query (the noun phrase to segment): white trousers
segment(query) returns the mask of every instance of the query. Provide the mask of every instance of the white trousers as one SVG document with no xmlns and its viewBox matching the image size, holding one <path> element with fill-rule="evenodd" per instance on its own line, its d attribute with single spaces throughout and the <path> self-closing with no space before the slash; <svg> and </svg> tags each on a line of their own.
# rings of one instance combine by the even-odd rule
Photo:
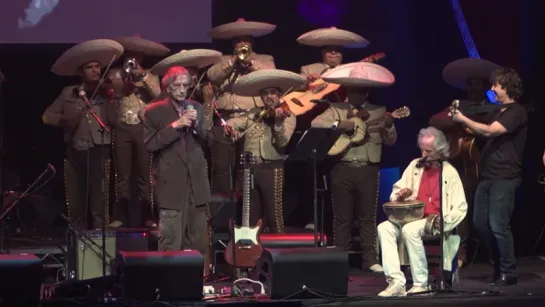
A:
<svg viewBox="0 0 545 307">
<path fill-rule="evenodd" d="M 385 275 L 389 283 L 395 283 L 401 286 L 405 286 L 406 279 L 401 269 L 398 251 L 398 240 L 401 239 L 405 244 L 409 256 L 410 266 L 413 282 L 413 286 L 428 286 L 428 264 L 422 239 L 426 223 L 426 219 L 421 219 L 404 225 L 402 229 L 389 221 L 382 222 L 378 227 L 378 238 L 381 250 L 382 259 L 382 263 Z"/>
</svg>

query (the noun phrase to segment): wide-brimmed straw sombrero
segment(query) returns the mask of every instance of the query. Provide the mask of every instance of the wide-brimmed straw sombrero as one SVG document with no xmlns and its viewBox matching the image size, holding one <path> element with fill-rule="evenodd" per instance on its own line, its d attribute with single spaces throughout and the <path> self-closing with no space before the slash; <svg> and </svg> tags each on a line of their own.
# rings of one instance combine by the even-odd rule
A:
<svg viewBox="0 0 545 307">
<path fill-rule="evenodd" d="M 306 83 L 306 79 L 300 75 L 290 71 L 275 69 L 264 69 L 255 71 L 241 77 L 239 77 L 233 86 L 233 93 L 242 96 L 259 96 L 261 90 L 268 88 L 278 88 L 283 93 L 292 88 L 298 88 L 302 86 Z"/>
<path fill-rule="evenodd" d="M 373 63 L 361 62 L 356 62 L 354 63 L 345 64 L 328 71 L 321 76 L 324 81 L 349 87 L 384 87 L 389 86 L 395 83 L 395 76 L 387 68 Z"/>
<path fill-rule="evenodd" d="M 114 39 L 118 42 L 123 46 L 126 51 L 136 52 L 151 56 L 164 56 L 170 53 L 170 49 L 164 45 L 159 43 L 154 42 L 146 39 L 141 38 L 138 34 L 134 36 L 122 37 Z"/>
<path fill-rule="evenodd" d="M 298 43 L 305 45 L 317 47 L 330 46 L 341 46 L 347 48 L 363 48 L 369 46 L 369 41 L 357 34 L 352 32 L 340 29 L 333 27 L 327 28 L 318 29 L 302 34 L 297 40 Z"/>
<path fill-rule="evenodd" d="M 476 58 L 463 58 L 451 62 L 445 66 L 442 73 L 444 81 L 448 84 L 452 86 L 463 90 L 467 89 L 467 84 L 468 78 L 479 78 L 489 80 L 491 73 L 500 67 L 499 65 L 487 60 Z"/>
<path fill-rule="evenodd" d="M 80 68 L 84 65 L 91 62 L 98 62 L 104 68 L 117 59 L 123 54 L 124 50 L 123 46 L 117 42 L 109 39 L 97 39 L 95 40 L 86 41 L 72 47 L 63 53 L 55 62 L 51 69 L 52 72 L 60 76 L 74 76 L 80 74 Z"/>
<path fill-rule="evenodd" d="M 243 18 L 239 18 L 236 22 L 233 22 L 221 25 L 211 29 L 208 33 L 211 38 L 220 40 L 225 39 L 231 39 L 235 37 L 244 36 L 250 36 L 255 38 L 259 37 L 264 36 L 271 33 L 276 29 L 276 25 L 261 22 L 247 21 Z"/>
<path fill-rule="evenodd" d="M 169 68 L 175 66 L 182 66 L 187 68 L 192 67 L 199 69 L 209 66 L 219 61 L 222 55 L 221 53 L 215 50 L 207 49 L 194 49 L 190 50 L 183 50 L 164 59 L 155 65 L 150 69 L 151 73 L 158 75 L 164 75 Z"/>
</svg>

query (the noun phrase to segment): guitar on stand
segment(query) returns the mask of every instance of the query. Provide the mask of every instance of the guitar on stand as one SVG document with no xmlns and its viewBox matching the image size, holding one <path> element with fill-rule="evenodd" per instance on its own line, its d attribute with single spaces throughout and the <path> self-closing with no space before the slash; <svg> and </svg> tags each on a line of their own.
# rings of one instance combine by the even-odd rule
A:
<svg viewBox="0 0 545 307">
<path fill-rule="evenodd" d="M 472 132 L 472 131 L 465 127 L 458 127 L 455 129 L 446 133 L 445 133 L 450 146 L 450 154 L 448 159 L 460 159 L 463 161 L 464 171 L 465 175 L 469 175 L 476 179 L 479 177 L 479 164 L 481 157 L 481 151 L 476 141 L 476 137 Z M 460 104 L 459 100 L 454 100 L 449 108 L 449 113 L 452 115 L 457 114 Z"/>
<path fill-rule="evenodd" d="M 262 253 L 263 248 L 260 241 L 260 234 L 262 229 L 263 223 L 260 218 L 255 226 L 250 226 L 250 195 L 252 187 L 252 182 L 251 167 L 255 162 L 253 155 L 248 151 L 241 156 L 241 162 L 244 166 L 243 185 L 243 200 L 242 221 L 241 226 L 234 225 L 235 221 L 230 221 L 231 229 L 234 229 L 234 232 L 230 233 L 230 239 L 225 251 L 225 261 L 230 265 L 236 268 L 242 268 L 244 269 L 253 268 L 260 257 Z"/>
<path fill-rule="evenodd" d="M 355 129 L 352 135 L 342 134 L 331 148 L 328 153 L 329 156 L 335 156 L 345 152 L 353 145 L 364 141 L 369 133 L 379 132 L 380 127 L 373 127 L 384 121 L 385 117 L 381 115 L 381 117 L 371 120 L 364 121 L 364 120 L 358 117 L 351 117 L 347 120 L 353 121 L 355 125 Z M 405 106 L 395 110 L 390 114 L 394 119 L 398 119 L 403 118 L 410 116 L 410 109 Z"/>
</svg>

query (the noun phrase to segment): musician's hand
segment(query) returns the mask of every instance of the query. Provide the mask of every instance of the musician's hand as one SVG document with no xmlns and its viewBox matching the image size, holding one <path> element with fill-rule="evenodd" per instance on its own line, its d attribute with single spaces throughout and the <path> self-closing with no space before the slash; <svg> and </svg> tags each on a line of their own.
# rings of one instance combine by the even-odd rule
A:
<svg viewBox="0 0 545 307">
<path fill-rule="evenodd" d="M 393 126 L 394 120 L 394 119 L 390 113 L 385 113 L 384 116 L 385 127 L 387 128 L 391 128 Z"/>
<path fill-rule="evenodd" d="M 188 115 L 186 111 L 179 119 L 171 123 L 171 127 L 175 129 L 186 127 L 190 127 L 192 125 L 193 121 Z"/>
<path fill-rule="evenodd" d="M 462 112 L 458 111 L 454 112 L 456 113 L 449 112 L 449 116 L 451 116 L 452 120 L 457 123 L 463 123 L 466 119 L 465 115 Z"/>
<path fill-rule="evenodd" d="M 287 110 L 281 107 L 275 109 L 275 118 L 278 119 L 282 120 L 288 117 L 290 114 L 289 110 Z"/>
<path fill-rule="evenodd" d="M 214 98 L 214 91 L 212 86 L 211 83 L 207 83 L 203 88 L 203 100 L 206 102 L 211 102 Z"/>
<path fill-rule="evenodd" d="M 439 216 L 438 215 L 434 222 L 434 228 L 438 230 L 440 229 L 441 217 Z"/>
<path fill-rule="evenodd" d="M 307 81 L 310 83 L 315 81 L 316 80 L 321 78 L 321 75 L 317 73 L 312 73 L 307 76 Z"/>
<path fill-rule="evenodd" d="M 229 130 L 232 132 L 228 133 L 228 137 L 230 138 L 232 142 L 236 142 L 241 136 L 241 132 L 240 132 L 236 130 L 231 129 Z"/>
<path fill-rule="evenodd" d="M 359 109 L 357 113 L 350 117 L 357 117 L 363 120 L 364 121 L 368 120 L 370 118 L 370 114 L 369 113 L 366 109 L 362 108 L 363 109 Z"/>
<path fill-rule="evenodd" d="M 338 126 L 338 129 L 344 132 L 349 132 L 353 131 L 355 127 L 355 123 L 353 121 L 347 120 L 345 121 L 341 121 Z"/>
<path fill-rule="evenodd" d="M 403 201 L 411 196 L 413 192 L 409 189 L 407 188 L 403 188 L 397 193 L 398 199 L 399 201 Z"/>
<path fill-rule="evenodd" d="M 190 120 L 195 121 L 197 118 L 197 111 L 194 109 L 188 109 L 184 111 L 184 115 L 188 117 Z"/>
</svg>

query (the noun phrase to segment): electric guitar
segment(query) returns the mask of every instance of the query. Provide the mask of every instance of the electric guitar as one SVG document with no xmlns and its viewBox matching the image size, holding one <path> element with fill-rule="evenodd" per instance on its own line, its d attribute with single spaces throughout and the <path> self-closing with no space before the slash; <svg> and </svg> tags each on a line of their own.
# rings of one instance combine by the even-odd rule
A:
<svg viewBox="0 0 545 307">
<path fill-rule="evenodd" d="M 313 109 L 316 104 L 311 101 L 314 100 L 319 100 L 336 91 L 342 86 L 338 84 L 328 83 L 321 78 L 320 78 L 310 83 L 307 90 L 303 92 L 301 91 L 294 91 L 287 94 L 282 98 L 288 106 L 291 112 L 295 115 L 302 115 Z M 385 57 L 385 53 L 376 53 L 361 60 L 361 62 L 375 62 Z"/>
<path fill-rule="evenodd" d="M 355 126 L 354 133 L 353 131 L 352 135 L 342 134 L 331 148 L 327 154 L 331 156 L 335 156 L 343 153 L 349 149 L 352 144 L 360 143 L 365 140 L 369 133 L 379 132 L 379 127 L 372 127 L 376 125 L 385 120 L 385 115 L 380 117 L 372 120 L 365 121 L 358 117 L 354 117 L 348 118 L 349 121 L 353 121 Z M 403 118 L 410 116 L 410 109 L 405 106 L 400 108 L 393 111 L 391 115 L 394 119 L 398 119 Z"/>
<path fill-rule="evenodd" d="M 238 268 L 253 268 L 260 257 L 262 253 L 263 248 L 260 241 L 260 234 L 262 229 L 263 223 L 260 218 L 255 226 L 250 226 L 250 194 L 252 187 L 251 165 L 255 163 L 255 159 L 250 152 L 246 152 L 242 156 L 241 162 L 244 166 L 243 187 L 243 199 L 242 222 L 242 226 L 234 226 L 234 233 L 230 233 L 230 240 L 225 250 L 225 259 L 228 264 Z M 233 227 L 234 221 L 230 220 L 230 232 Z"/>
</svg>

